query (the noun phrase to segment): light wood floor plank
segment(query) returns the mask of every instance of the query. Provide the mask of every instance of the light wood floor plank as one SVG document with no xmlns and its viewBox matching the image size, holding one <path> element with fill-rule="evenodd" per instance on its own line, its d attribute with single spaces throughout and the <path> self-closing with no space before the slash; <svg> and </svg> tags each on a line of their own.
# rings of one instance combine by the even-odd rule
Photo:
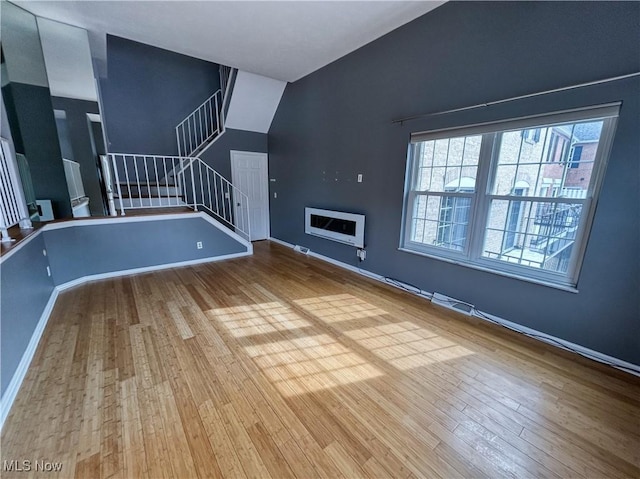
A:
<svg viewBox="0 0 640 479">
<path fill-rule="evenodd" d="M 420 298 L 268 242 L 258 242 L 252 257 L 94 282 L 61 293 L 0 438 L 1 461 L 60 461 L 64 468 L 56 473 L 2 471 L 2 477 L 117 478 L 374 478 L 576 478 L 640 478 L 640 379 L 475 319 L 433 306 Z"/>
</svg>

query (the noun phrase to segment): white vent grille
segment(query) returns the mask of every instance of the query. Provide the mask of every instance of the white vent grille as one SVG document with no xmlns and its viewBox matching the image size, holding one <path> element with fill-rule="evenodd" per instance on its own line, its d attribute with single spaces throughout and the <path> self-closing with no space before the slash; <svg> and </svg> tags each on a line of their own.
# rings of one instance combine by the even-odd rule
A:
<svg viewBox="0 0 640 479">
<path fill-rule="evenodd" d="M 453 298 L 447 296 L 437 292 L 434 292 L 431 298 L 431 302 L 440 306 L 462 313 L 466 315 L 471 316 L 475 308 L 472 304 Z"/>
</svg>

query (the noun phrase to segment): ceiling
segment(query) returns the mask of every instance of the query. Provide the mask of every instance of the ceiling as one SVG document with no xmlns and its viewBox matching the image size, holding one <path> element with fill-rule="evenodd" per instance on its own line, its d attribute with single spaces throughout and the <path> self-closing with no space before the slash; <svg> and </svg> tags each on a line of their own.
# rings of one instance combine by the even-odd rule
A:
<svg viewBox="0 0 640 479">
<path fill-rule="evenodd" d="M 106 53 L 105 33 L 119 36 L 283 81 L 295 81 L 408 22 L 441 5 L 444 1 L 185 1 L 37 1 L 13 0 L 17 4 L 37 15 L 88 29 L 94 57 L 104 61 Z"/>
</svg>

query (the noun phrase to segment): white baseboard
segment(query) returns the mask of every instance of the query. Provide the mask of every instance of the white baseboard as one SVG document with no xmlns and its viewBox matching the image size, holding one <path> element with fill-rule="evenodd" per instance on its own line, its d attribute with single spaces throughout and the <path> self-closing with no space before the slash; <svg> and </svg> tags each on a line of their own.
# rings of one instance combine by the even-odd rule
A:
<svg viewBox="0 0 640 479">
<path fill-rule="evenodd" d="M 0 431 L 3 426 L 27 372 L 45 328 L 57 300 L 59 293 L 73 287 L 94 281 L 173 268 L 215 262 L 252 255 L 252 251 L 243 252 L 219 256 L 152 266 L 91 275 L 82 277 L 59 285 L 54 288 L 16 370 L 0 402 Z"/>
<path fill-rule="evenodd" d="M 36 327 L 7 388 L 0 402 L 0 430 L 1 430 L 7 417 L 34 356 L 38 345 L 49 319 L 59 293 L 58 289 L 54 288 L 36 326 Z"/>
<path fill-rule="evenodd" d="M 309 249 L 307 255 L 332 264 L 369 278 L 376 280 L 390 286 L 406 291 L 412 288 L 412 286 L 407 284 L 403 288 L 403 283 L 397 280 L 395 283 L 387 281 L 384 276 L 354 266 L 315 252 Z M 269 240 L 289 248 L 295 249 L 295 245 L 276 238 L 270 237 Z M 431 293 L 423 291 L 417 292 L 413 292 L 418 296 L 430 299 Z"/>
<path fill-rule="evenodd" d="M 246 252 L 236 253 L 218 256 L 165 264 L 130 269 L 85 276 L 59 285 L 56 288 L 59 292 L 89 282 L 136 274 L 158 271 L 167 269 L 195 265 L 199 264 L 215 262 L 242 257 L 249 256 L 253 253 L 248 251 Z"/>
<path fill-rule="evenodd" d="M 476 318 L 490 322 L 497 323 L 502 326 L 541 341 L 566 350 L 577 353 L 590 359 L 613 366 L 640 377 L 640 366 L 619 359 L 562 339 L 512 322 L 498 316 L 483 312 L 474 312 L 470 314 Z"/>
<path fill-rule="evenodd" d="M 588 358 L 614 367 L 635 375 L 640 377 L 640 366 L 625 361 L 588 348 L 518 324 L 497 316 L 473 309 L 475 310 L 470 314 L 476 318 L 491 322 L 497 323 L 502 326 L 525 335 L 563 349 L 574 352 Z M 364 270 L 323 255 L 314 252 L 310 250 L 307 255 L 308 255 L 348 270 L 379 281 L 383 283 L 401 289 L 405 288 L 386 281 L 384 276 Z M 270 240 L 274 242 L 293 249 L 296 246 L 279 239 L 271 237 Z M 433 293 L 421 291 L 414 294 L 428 300 Z"/>
</svg>

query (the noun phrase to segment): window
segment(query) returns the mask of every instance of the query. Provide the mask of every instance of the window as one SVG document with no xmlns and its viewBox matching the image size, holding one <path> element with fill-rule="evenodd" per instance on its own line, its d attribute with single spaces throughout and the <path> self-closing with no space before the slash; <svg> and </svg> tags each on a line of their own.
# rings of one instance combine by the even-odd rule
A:
<svg viewBox="0 0 640 479">
<path fill-rule="evenodd" d="M 504 237 L 504 244 L 502 249 L 505 251 L 512 249 L 516 246 L 517 232 L 520 226 L 522 218 L 522 201 L 514 201 L 509 205 L 509 209 L 507 214 L 506 229 Z M 514 196 L 523 196 L 525 189 L 523 188 L 514 188 Z"/>
<path fill-rule="evenodd" d="M 565 156 L 567 139 L 564 134 L 563 129 L 557 128 L 550 132 L 550 138 L 549 147 L 546 154 L 546 162 L 559 162 L 563 161 Z"/>
<path fill-rule="evenodd" d="M 572 287 L 576 284 L 597 195 L 618 112 L 618 105 L 595 108 L 457 129 L 412 134 L 408 158 L 401 249 L 549 284 Z"/>
<path fill-rule="evenodd" d="M 583 146 L 574 146 L 571 153 L 569 167 L 572 168 L 577 168 L 581 165 L 579 164 L 582 153 L 583 147 Z"/>
<path fill-rule="evenodd" d="M 540 128 L 537 128 L 533 129 L 528 129 L 522 130 L 522 137 L 526 142 L 531 143 L 535 143 L 539 141 L 540 141 L 540 134 L 541 130 Z"/>
<path fill-rule="evenodd" d="M 471 203 L 469 198 L 445 196 L 441 198 L 440 217 L 438 227 L 438 236 L 436 244 L 439 246 L 444 246 L 451 249 L 462 250 L 464 247 Z"/>
</svg>

